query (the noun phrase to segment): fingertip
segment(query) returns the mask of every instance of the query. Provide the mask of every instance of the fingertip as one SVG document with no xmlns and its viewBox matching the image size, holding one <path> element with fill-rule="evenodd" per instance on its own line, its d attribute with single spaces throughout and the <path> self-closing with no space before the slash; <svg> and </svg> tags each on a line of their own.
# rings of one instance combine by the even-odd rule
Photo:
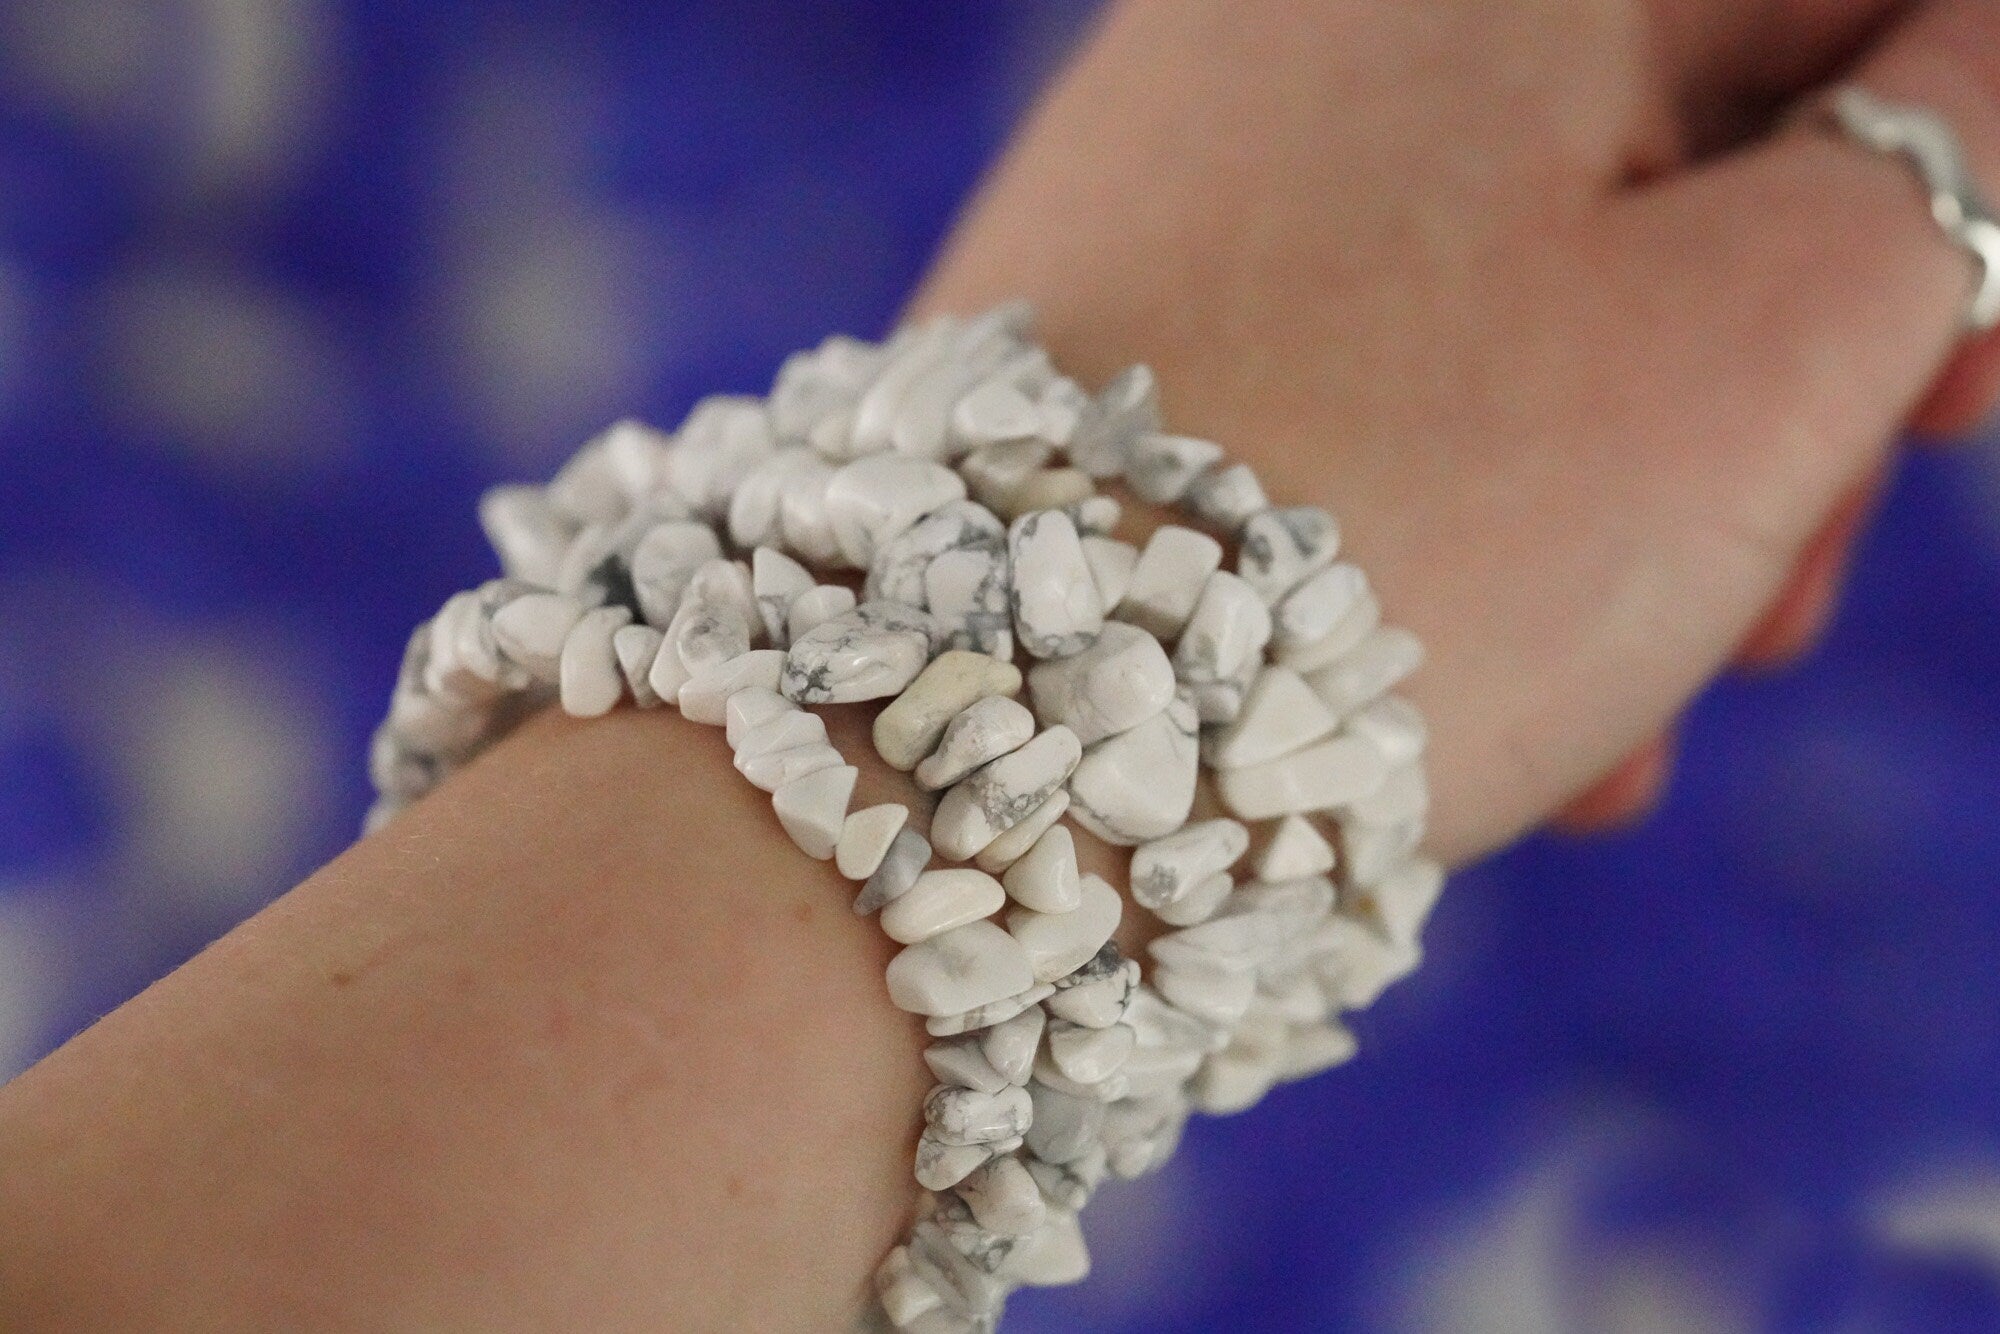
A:
<svg viewBox="0 0 2000 1334">
<path fill-rule="evenodd" d="M 1673 746 L 1671 734 L 1662 734 L 1630 753 L 1609 772 L 1556 813 L 1550 822 L 1551 829 L 1574 837 L 1608 832 L 1635 823 L 1654 811 L 1663 796 L 1671 773 Z"/>
<path fill-rule="evenodd" d="M 2000 397 L 2000 333 L 1992 333 L 1968 341 L 1948 363 L 1911 416 L 1910 428 L 1922 443 L 1944 447 L 1958 446 L 1976 438 L 1990 421 Z"/>
</svg>

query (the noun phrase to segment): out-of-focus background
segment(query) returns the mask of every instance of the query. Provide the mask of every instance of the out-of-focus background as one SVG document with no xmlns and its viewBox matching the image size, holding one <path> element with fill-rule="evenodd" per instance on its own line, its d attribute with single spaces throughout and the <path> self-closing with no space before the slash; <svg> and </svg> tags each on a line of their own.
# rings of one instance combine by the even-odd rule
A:
<svg viewBox="0 0 2000 1334">
<path fill-rule="evenodd" d="M 701 392 L 764 389 L 782 354 L 834 330 L 880 332 L 1023 103 L 1089 18 L 1081 0 L 631 3 L 627 0 L 0 0 L 0 1074 L 15 1071 L 215 937 L 347 843 L 366 804 L 362 759 L 409 626 L 491 570 L 472 507 L 489 482 L 542 477 L 590 432 L 630 412 L 671 426 Z M 1200 1123 L 1164 1174 L 1109 1194 L 1087 1219 L 1099 1272 L 1084 1288 L 1017 1298 L 1012 1332 L 1970 1330 L 2000 1327 L 2000 445 L 1903 466 L 1829 646 L 1798 674 L 1718 688 L 1689 718 L 1685 767 L 1660 819 L 1610 843 L 1535 842 L 1456 880 L 1430 932 L 1428 965 L 1360 1019 L 1361 1059 L 1233 1121 Z"/>
</svg>

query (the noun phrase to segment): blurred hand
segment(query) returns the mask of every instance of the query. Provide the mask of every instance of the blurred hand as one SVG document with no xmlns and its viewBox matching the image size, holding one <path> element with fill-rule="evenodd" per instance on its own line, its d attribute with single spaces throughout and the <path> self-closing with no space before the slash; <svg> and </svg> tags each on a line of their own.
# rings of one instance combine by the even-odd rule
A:
<svg viewBox="0 0 2000 1334">
<path fill-rule="evenodd" d="M 1432 716 L 1436 846 L 1456 861 L 1550 818 L 1594 828 L 1643 812 L 1669 769 L 1671 720 L 1727 663 L 1780 664 L 1809 647 L 1834 603 L 1847 552 L 1900 428 L 1963 429 L 1986 411 L 2000 366 L 1993 341 L 1960 345 L 1958 322 L 1973 268 L 1934 228 L 1910 172 L 1786 115 L 1812 88 L 1838 76 L 1942 112 L 1965 139 L 1980 177 L 2000 188 L 2000 8 L 1990 0 L 1586 0 L 1407 4 L 1134 0 L 1113 9 L 1093 44 L 1045 101 L 964 222 L 919 306 L 968 309 L 1014 294 L 1034 297 L 1060 361 L 1088 376 L 1142 359 L 1159 371 L 1171 428 L 1214 438 L 1260 467 L 1274 496 L 1329 504 L 1394 619 L 1424 635 L 1432 656 L 1409 690 Z"/>
</svg>

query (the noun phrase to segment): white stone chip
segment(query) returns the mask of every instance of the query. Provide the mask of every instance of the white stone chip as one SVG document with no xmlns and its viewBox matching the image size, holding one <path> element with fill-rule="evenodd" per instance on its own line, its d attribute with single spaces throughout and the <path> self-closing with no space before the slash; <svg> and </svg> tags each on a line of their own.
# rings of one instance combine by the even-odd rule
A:
<svg viewBox="0 0 2000 1334">
<path fill-rule="evenodd" d="M 964 861 L 976 855 L 998 836 L 1027 818 L 1071 775 L 1081 757 L 1081 748 L 1070 729 L 1059 726 L 1045 730 L 1024 746 L 978 770 L 947 791 L 937 807 L 932 824 L 932 838 L 939 853 L 951 860 Z"/>
<path fill-rule="evenodd" d="M 663 701 L 652 689 L 649 679 L 650 671 L 664 641 L 664 635 L 658 630 L 645 624 L 626 624 L 613 633 L 613 647 L 629 693 L 639 708 L 658 707 Z"/>
<path fill-rule="evenodd" d="M 764 458 L 749 471 L 729 499 L 725 525 L 731 542 L 740 547 L 766 546 L 781 541 L 779 514 L 782 495 L 793 473 L 802 469 L 823 468 L 810 450 L 797 446 L 779 448 Z"/>
<path fill-rule="evenodd" d="M 1093 1097 L 1071 1093 L 1037 1079 L 1028 1085 L 1034 1116 L 1025 1135 L 1028 1148 L 1041 1161 L 1052 1164 L 1069 1164 L 1086 1158 L 1101 1141 L 1106 1114 L 1103 1103 Z"/>
<path fill-rule="evenodd" d="M 1294 646 L 1278 645 L 1274 655 L 1278 663 L 1303 675 L 1338 660 L 1373 633 L 1381 623 L 1382 609 L 1377 595 L 1370 588 L 1320 639 Z"/>
<path fill-rule="evenodd" d="M 780 681 L 785 655 L 781 649 L 758 649 L 740 654 L 719 664 L 695 671 L 681 687 L 677 699 L 681 713 L 688 720 L 710 726 L 721 726 L 726 722 L 728 701 L 737 693 L 752 687 L 775 691 Z"/>
<path fill-rule="evenodd" d="M 1357 1054 L 1358 1044 L 1352 1032 L 1336 1021 L 1325 1021 L 1300 1026 L 1294 1029 L 1278 1071 L 1278 1079 L 1287 1081 L 1307 1078 L 1345 1063 Z"/>
<path fill-rule="evenodd" d="M 892 960 L 886 973 L 891 1000 L 905 1011 L 932 1016 L 954 1015 L 1020 993 L 1035 984 L 1034 968 L 1026 950 L 1007 932 L 990 921 L 974 921 L 905 947 Z"/>
<path fill-rule="evenodd" d="M 792 707 L 773 713 L 759 721 L 740 729 L 732 748 L 738 767 L 759 756 L 827 740 L 827 734 L 823 717 L 811 712 Z"/>
<path fill-rule="evenodd" d="M 1304 815 L 1286 815 L 1278 824 L 1269 842 L 1256 859 L 1255 868 L 1260 880 L 1277 881 L 1327 874 L 1336 865 L 1334 849 Z"/>
<path fill-rule="evenodd" d="M 810 633 L 826 622 L 853 611 L 858 603 L 853 590 L 842 585 L 815 585 L 793 598 L 788 608 L 784 637 L 787 645 Z"/>
<path fill-rule="evenodd" d="M 1367 891 L 1367 897 L 1385 932 L 1393 942 L 1412 944 L 1419 938 L 1424 925 L 1440 896 L 1445 880 L 1442 868 L 1436 863 L 1421 859 L 1411 859 Z"/>
<path fill-rule="evenodd" d="M 1275 606 L 1273 638 L 1281 650 L 1294 651 L 1323 640 L 1343 618 L 1356 609 L 1371 592 L 1366 576 L 1356 565 L 1337 562 L 1304 579 Z"/>
<path fill-rule="evenodd" d="M 845 561 L 857 568 L 867 569 L 882 546 L 943 505 L 966 497 L 965 481 L 952 469 L 932 460 L 895 453 L 884 453 L 858 459 L 837 470 L 828 485 L 824 499 L 835 537 Z"/>
<path fill-rule="evenodd" d="M 1007 556 L 1004 543 L 997 541 L 985 545 L 956 548 L 939 555 L 925 569 L 923 579 L 924 606 L 949 634 L 952 647 L 990 654 L 1005 660 L 1012 654 L 1012 625 Z"/>
<path fill-rule="evenodd" d="M 865 881 L 874 874 L 892 844 L 907 822 L 909 808 L 899 803 L 884 803 L 847 814 L 835 848 L 835 862 L 839 873 L 850 880 Z"/>
<path fill-rule="evenodd" d="M 1368 740 L 1380 750 L 1388 763 L 1393 766 L 1407 765 L 1421 757 L 1427 743 L 1428 731 L 1426 722 L 1416 707 L 1400 697 L 1386 696 L 1356 710 L 1346 718 L 1342 726 L 1350 734 Z"/>
<path fill-rule="evenodd" d="M 1429 813 L 1430 795 L 1424 768 L 1420 763 L 1412 761 L 1391 767 L 1382 785 L 1373 793 L 1352 803 L 1348 810 L 1353 819 L 1369 825 L 1394 825 L 1414 821 L 1421 822 Z"/>
<path fill-rule="evenodd" d="M 567 636 L 587 610 L 579 600 L 557 593 L 535 592 L 511 600 L 494 612 L 491 623 L 493 641 L 502 654 L 529 672 L 538 682 L 553 683 L 558 679 L 560 658 Z"/>
<path fill-rule="evenodd" d="M 1135 1048 L 1136 1034 L 1130 1026 L 1117 1024 L 1102 1028 L 1092 1028 L 1064 1022 L 1050 1024 L 1047 1043 L 1050 1059 L 1063 1075 L 1079 1084 L 1097 1084 L 1118 1073 Z"/>
<path fill-rule="evenodd" d="M 480 524 L 507 575 L 546 587 L 554 585 L 561 560 L 574 529 L 572 521 L 555 511 L 540 486 L 503 485 L 488 489 L 479 500 L 478 512 Z"/>
<path fill-rule="evenodd" d="M 725 735 L 732 752 L 740 751 L 745 736 L 752 729 L 781 715 L 802 711 L 772 689 L 749 687 L 732 695 L 725 708 Z"/>
<path fill-rule="evenodd" d="M 923 1111 L 929 1132 L 945 1144 L 969 1144 L 992 1143 L 1024 1134 L 1032 1121 L 1032 1102 L 1026 1089 L 1011 1084 L 992 1094 L 947 1085 L 935 1086 L 925 1098 Z M 904 958 L 923 946 L 912 946 L 897 957 Z"/>
<path fill-rule="evenodd" d="M 1346 714 L 1377 699 L 1416 670 L 1424 660 L 1421 642 L 1410 632 L 1393 626 L 1379 628 L 1341 658 L 1308 674 L 1305 680 L 1336 715 Z"/>
<path fill-rule="evenodd" d="M 1168 708 L 1133 729 L 1094 744 L 1083 757 L 1069 781 L 1073 816 L 1087 829 L 1114 844 L 1129 845 L 1164 836 L 1182 826 L 1192 808 L 1199 769 L 1196 715 L 1190 703 L 1178 698 Z"/>
<path fill-rule="evenodd" d="M 1087 647 L 1103 627 L 1105 610 L 1072 520 L 1060 511 L 1040 511 L 1018 517 L 1008 528 L 1009 557 L 1012 571 L 1012 608 L 1015 631 L 1022 647 L 1032 656 L 1040 658 L 1072 655 Z"/>
<path fill-rule="evenodd" d="M 1033 847 L 1047 830 L 1053 827 L 1070 806 L 1070 798 L 1066 790 L 1058 789 L 1026 819 L 998 836 L 975 856 L 975 863 L 979 868 L 996 874 L 1006 870 Z"/>
<path fill-rule="evenodd" d="M 1276 605 L 1299 584 L 1332 563 L 1339 551 L 1339 528 L 1330 514 L 1317 507 L 1295 507 L 1266 510 L 1246 520 L 1238 536 L 1237 571 L 1268 604 Z"/>
<path fill-rule="evenodd" d="M 1234 536 L 1250 518 L 1269 509 L 1269 501 L 1255 472 L 1245 464 L 1237 463 L 1209 469 L 1197 476 L 1184 492 L 1181 501 L 1195 516 Z"/>
<path fill-rule="evenodd" d="M 834 854 L 858 772 L 853 766 L 839 765 L 821 769 L 786 783 L 773 793 L 773 808 L 782 826 L 801 850 L 817 860 L 828 860 Z"/>
<path fill-rule="evenodd" d="M 1081 902 L 1081 883 L 1073 837 L 1067 827 L 1053 826 L 1042 833 L 1029 850 L 1006 870 L 1003 881 L 1006 894 L 1021 906 L 1043 913 L 1065 913 L 1075 910 Z"/>
<path fill-rule="evenodd" d="M 1231 867 L 1249 849 L 1249 830 L 1235 819 L 1217 818 L 1187 824 L 1172 834 L 1143 843 L 1134 852 L 1129 873 L 1132 898 L 1142 906 L 1155 911 L 1179 901 L 1204 880 Z"/>
<path fill-rule="evenodd" d="M 1024 991 L 956 1014 L 926 1018 L 925 1028 L 933 1036 L 948 1036 L 988 1028 L 1015 1018 L 1038 1005 L 1054 991 L 1053 985 L 1038 983 Z"/>
<path fill-rule="evenodd" d="M 1072 463 L 1096 477 L 1114 477 L 1127 469 L 1138 440 L 1158 429 L 1160 419 L 1157 384 L 1150 367 L 1134 364 L 1114 376 L 1098 395 L 1082 402 L 1068 431 L 1052 420 L 1048 428 L 1059 438 L 1067 438 Z M 1058 380 L 1043 400 L 1044 417 L 1053 417 L 1061 401 L 1053 391 L 1066 381 Z"/>
<path fill-rule="evenodd" d="M 1000 1144 L 951 1145 L 943 1142 L 926 1130 L 920 1137 L 915 1156 L 915 1178 L 920 1186 L 933 1191 L 947 1190 L 959 1183 L 972 1170 L 995 1156 Z"/>
<path fill-rule="evenodd" d="M 972 497 L 982 505 L 999 512 L 1028 477 L 1041 468 L 1053 457 L 1055 447 L 1043 440 L 1019 438 L 983 444 L 959 463 L 959 470 L 965 478 Z"/>
<path fill-rule="evenodd" d="M 1218 773 L 1218 791 L 1225 806 L 1241 819 L 1254 820 L 1324 810 L 1354 802 L 1378 790 L 1387 777 L 1387 765 L 1372 744 L 1349 737 L 1334 737 L 1277 759 Z"/>
<path fill-rule="evenodd" d="M 1174 667 L 1157 639 L 1137 626 L 1108 622 L 1094 643 L 1077 654 L 1041 662 L 1029 670 L 1028 681 L 1037 716 L 1047 725 L 1067 725 L 1085 746 L 1135 727 L 1164 710 L 1174 697 L 1176 686 Z"/>
<path fill-rule="evenodd" d="M 996 1093 L 1011 1082 L 994 1067 L 981 1052 L 979 1039 L 968 1034 L 931 1043 L 923 1053 L 926 1064 L 941 1084 L 961 1086 L 985 1093 Z"/>
<path fill-rule="evenodd" d="M 1364 887 L 1375 884 L 1398 867 L 1421 843 L 1425 823 L 1418 819 L 1390 825 L 1371 824 L 1343 815 L 1340 820 L 1340 843 L 1346 880 L 1351 884 Z"/>
<path fill-rule="evenodd" d="M 760 621 L 771 645 L 782 647 L 789 643 L 789 612 L 794 600 L 815 586 L 812 574 L 794 559 L 773 547 L 759 546 L 752 553 L 752 588 Z"/>
<path fill-rule="evenodd" d="M 1025 706 L 1006 696 L 991 696 L 973 703 L 950 721 L 934 753 L 918 764 L 912 774 L 919 786 L 930 792 L 949 787 L 977 768 L 1020 748 L 1035 734 L 1035 718 Z"/>
<path fill-rule="evenodd" d="M 906 823 L 897 833 L 854 901 L 853 910 L 858 915 L 866 915 L 888 905 L 907 893 L 930 863 L 932 851 L 929 841 Z"/>
<path fill-rule="evenodd" d="M 986 873 L 972 868 L 958 867 L 924 871 L 908 891 L 881 909 L 880 924 L 890 939 L 909 946 L 959 926 L 991 916 L 1007 901 L 1000 882 Z"/>
<path fill-rule="evenodd" d="M 805 456 L 785 474 L 778 496 L 778 533 L 785 547 L 804 561 L 817 566 L 835 566 L 841 561 L 841 555 L 826 506 L 826 492 L 836 469 L 808 451 L 801 451 Z"/>
<path fill-rule="evenodd" d="M 1019 1158 L 1013 1155 L 1005 1155 L 993 1159 L 969 1174 L 957 1188 L 957 1193 L 967 1204 L 980 1227 L 1004 1237 L 1026 1237 L 1039 1229 L 1047 1219 L 1047 1207 L 1034 1181 Z"/>
<path fill-rule="evenodd" d="M 761 790 L 774 793 L 780 787 L 819 770 L 840 765 L 844 763 L 837 750 L 829 744 L 819 742 L 767 753 L 740 763 L 739 767 L 745 778 Z"/>
<path fill-rule="evenodd" d="M 896 695 L 909 685 L 930 661 L 932 623 L 923 611 L 893 603 L 870 602 L 826 621 L 794 639 L 787 650 L 781 692 L 796 702 L 806 704 L 854 702 Z"/>
<path fill-rule="evenodd" d="M 1264 668 L 1251 683 L 1238 719 L 1217 729 L 1204 742 L 1204 757 L 1217 770 L 1241 768 L 1273 760 L 1332 734 L 1340 723 L 1336 715 L 1294 670 L 1275 665 Z"/>
<path fill-rule="evenodd" d="M 873 727 L 873 741 L 880 756 L 895 769 L 908 772 L 937 746 L 951 720 L 967 708 L 985 698 L 1011 696 L 1019 692 L 1022 680 L 1018 667 L 982 653 L 952 649 L 940 655 L 926 667 L 901 695 L 878 714 Z"/>
<path fill-rule="evenodd" d="M 1040 430 L 1041 418 L 1032 399 L 1013 384 L 995 378 L 975 388 L 959 399 L 952 412 L 951 429 L 957 439 L 971 446 L 1022 440 L 1033 436 Z"/>
<path fill-rule="evenodd" d="M 982 1055 L 1009 1084 L 1026 1085 L 1045 1029 L 1047 1015 L 1040 1007 L 1030 1006 L 1016 1015 L 989 1027 L 979 1039 Z"/>
<path fill-rule="evenodd" d="M 559 660 L 560 699 L 563 711 L 577 717 L 597 717 L 609 713 L 624 695 L 624 680 L 613 643 L 615 632 L 631 620 L 629 611 L 622 606 L 594 608 L 578 619 L 565 638 Z"/>
<path fill-rule="evenodd" d="M 1126 468 L 1127 479 L 1136 495 L 1155 504 L 1167 504 L 1180 499 L 1197 476 L 1224 456 L 1221 447 L 1204 439 L 1149 432 L 1136 438 Z"/>
<path fill-rule="evenodd" d="M 659 523 L 647 531 L 634 550 L 630 562 L 631 577 L 641 613 L 647 622 L 663 630 L 678 611 L 682 595 L 695 573 L 704 563 L 721 555 L 721 545 L 714 531 L 705 524 L 689 521 Z"/>
<path fill-rule="evenodd" d="M 972 547 L 985 548 L 1005 541 L 1006 527 L 988 508 L 968 500 L 947 504 L 883 546 L 869 568 L 864 590 L 867 600 L 888 600 L 919 606 L 924 598 L 924 574 L 931 563 L 944 552 Z"/>
<path fill-rule="evenodd" d="M 1083 1235 L 1074 1213 L 1052 1209 L 1044 1224 L 1013 1250 L 1003 1264 L 1003 1273 L 1011 1280 L 1024 1286 L 1039 1287 L 1067 1286 L 1083 1282 L 1090 1273 L 1091 1261 Z"/>
<path fill-rule="evenodd" d="M 1228 901 L 1234 888 L 1234 878 L 1227 872 L 1218 872 L 1199 881 L 1179 899 L 1156 910 L 1156 915 L 1165 923 L 1175 926 L 1191 926 L 1210 920 Z"/>
<path fill-rule="evenodd" d="M 1108 608 L 1117 606 L 1123 599 L 1129 586 L 1131 575 L 1139 556 L 1138 548 L 1131 543 L 1106 536 L 1086 535 L 1079 539 L 1104 606 Z"/>
<path fill-rule="evenodd" d="M 1095 495 L 1095 484 L 1088 474 L 1074 468 L 1048 468 L 1035 470 L 1019 480 L 1013 487 L 994 495 L 991 505 L 1002 518 L 1010 520 L 1037 510 L 1067 510 Z"/>
<path fill-rule="evenodd" d="M 1104 538 L 1114 531 L 1123 518 L 1123 505 L 1114 497 L 1097 493 L 1065 506 L 1081 536 Z M 1106 607 L 1114 603 L 1106 600 Z"/>
<path fill-rule="evenodd" d="M 1133 570 L 1128 589 L 1114 614 L 1165 641 L 1175 638 L 1186 623 L 1210 575 L 1219 568 L 1223 549 L 1212 537 L 1188 528 L 1168 524 L 1156 530 L 1145 546 Z"/>
<path fill-rule="evenodd" d="M 1233 679 L 1259 660 L 1272 634 L 1272 618 L 1270 610 L 1246 581 L 1229 572 L 1218 570 L 1209 576 L 1176 645 L 1173 657 L 1174 672 L 1181 681 L 1198 685 Z"/>
<path fill-rule="evenodd" d="M 876 1270 L 874 1280 L 877 1297 L 892 1326 L 900 1330 L 907 1330 L 919 1319 L 939 1308 L 942 1300 L 938 1292 L 914 1270 L 908 1247 L 899 1245 L 893 1249 Z"/>
<path fill-rule="evenodd" d="M 1174 1007 L 1200 1020 L 1227 1028 L 1240 1020 L 1255 995 L 1255 974 L 1249 971 L 1161 962 L 1152 970 L 1149 979 L 1155 990 Z"/>
<path fill-rule="evenodd" d="M 1007 930 L 1023 947 L 1032 964 L 1035 981 L 1053 982 L 1087 963 L 1109 941 L 1122 915 L 1123 900 L 1116 890 L 1100 877 L 1088 874 L 1081 878 L 1079 906 L 1067 913 L 1044 913 L 1020 906 L 1011 907 L 1006 914 Z"/>
</svg>

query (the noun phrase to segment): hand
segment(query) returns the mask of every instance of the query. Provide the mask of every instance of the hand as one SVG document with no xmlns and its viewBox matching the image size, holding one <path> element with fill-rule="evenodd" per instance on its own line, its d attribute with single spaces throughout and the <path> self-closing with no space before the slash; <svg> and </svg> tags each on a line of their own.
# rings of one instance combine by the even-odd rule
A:
<svg viewBox="0 0 2000 1334">
<path fill-rule="evenodd" d="M 1833 605 L 1847 550 L 1900 426 L 1960 429 L 1984 413 L 2000 374 L 2000 343 L 1957 344 L 1971 268 L 1932 225 L 1906 167 L 1781 118 L 1809 88 L 1838 74 L 1942 112 L 1964 137 L 1982 179 L 2000 184 L 2000 10 L 1988 0 L 1938 0 L 1911 8 L 1870 0 L 1685 0 L 1503 5 L 1460 0 L 1442 5 L 1131 3 L 1116 8 L 1086 55 L 1047 99 L 965 221 L 919 306 L 970 309 L 1010 294 L 1034 297 L 1060 360 L 1098 377 L 1139 359 L 1158 370 L 1171 428 L 1214 438 L 1260 467 L 1274 496 L 1327 503 L 1395 619 L 1424 636 L 1432 656 L 1409 690 L 1432 718 L 1435 847 L 1454 861 L 1491 848 L 1558 812 L 1586 828 L 1642 810 L 1668 769 L 1672 718 L 1728 662 L 1780 663 L 1808 647 Z"/>
</svg>

